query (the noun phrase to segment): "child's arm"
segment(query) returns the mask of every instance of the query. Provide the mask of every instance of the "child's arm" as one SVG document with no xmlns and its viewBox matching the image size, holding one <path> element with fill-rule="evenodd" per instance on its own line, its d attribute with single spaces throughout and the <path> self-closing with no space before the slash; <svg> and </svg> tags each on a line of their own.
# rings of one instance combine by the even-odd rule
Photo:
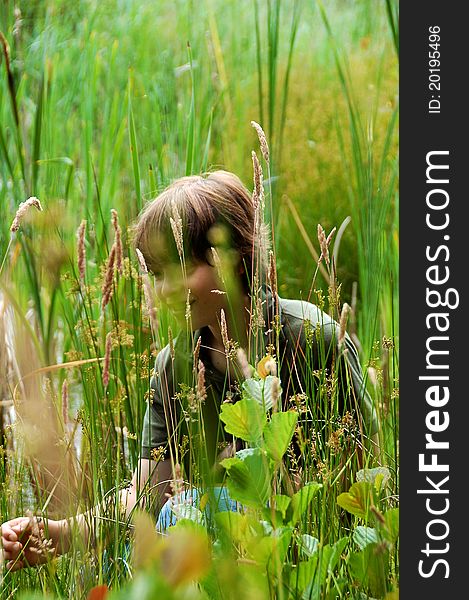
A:
<svg viewBox="0 0 469 600">
<path fill-rule="evenodd" d="M 66 553 L 70 549 L 72 535 L 77 534 L 81 536 L 86 545 L 91 533 L 90 526 L 99 510 L 99 506 L 72 518 L 59 520 L 45 519 L 38 517 L 21 517 L 10 520 L 1 525 L 1 547 L 7 568 L 13 572 L 27 566 L 34 566 L 46 562 L 52 557 Z M 140 459 L 139 464 L 134 474 L 130 487 L 122 490 L 120 494 L 120 504 L 127 518 L 143 496 L 142 493 L 149 484 L 156 502 L 158 512 L 166 500 L 166 494 L 171 478 L 171 464 L 169 460 L 165 460 L 159 463 L 146 459 Z"/>
</svg>

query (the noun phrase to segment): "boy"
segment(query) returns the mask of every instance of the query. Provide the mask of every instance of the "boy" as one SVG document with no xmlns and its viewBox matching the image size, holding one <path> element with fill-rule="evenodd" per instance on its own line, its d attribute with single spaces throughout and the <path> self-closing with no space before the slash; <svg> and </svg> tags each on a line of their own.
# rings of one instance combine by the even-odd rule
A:
<svg viewBox="0 0 469 600">
<path fill-rule="evenodd" d="M 217 466 L 221 450 L 225 457 L 239 448 L 224 430 L 218 414 L 223 401 L 235 402 L 239 397 L 239 350 L 243 349 L 255 364 L 267 354 L 275 356 L 270 366 L 279 370 L 284 408 L 292 397 L 309 398 L 309 427 L 318 430 L 330 419 L 350 413 L 365 435 L 375 433 L 371 401 L 366 392 L 357 353 L 349 338 L 345 336 L 339 349 L 337 323 L 311 303 L 282 299 L 276 294 L 274 269 L 268 265 L 269 250 L 261 215 L 262 199 L 254 200 L 237 176 L 225 171 L 217 171 L 204 176 L 184 177 L 175 181 L 144 209 L 134 229 L 134 244 L 143 257 L 147 268 L 156 277 L 156 290 L 160 300 L 168 305 L 181 322 L 183 332 L 158 353 L 151 385 L 152 392 L 144 420 L 141 456 L 130 487 L 120 493 L 120 503 L 128 516 L 149 486 L 155 493 L 156 513 L 160 512 L 169 494 L 174 464 L 184 462 L 187 474 L 200 475 L 212 485 L 222 484 L 223 474 Z M 13 570 L 40 562 L 40 555 L 34 552 L 31 519 L 22 516 L 2 524 L 2 541 L 7 567 Z M 70 546 L 71 520 L 48 521 L 48 535 L 57 554 L 66 552 Z M 330 406 L 319 405 L 315 391 L 319 383 L 333 387 Z M 85 538 L 90 534 L 89 515 L 78 515 L 73 520 Z M 181 444 L 184 439 L 191 449 L 183 455 Z M 330 378 L 333 371 L 337 374 L 334 383 Z M 38 528 L 45 526 L 38 518 Z M 164 509 L 167 522 L 168 505 Z M 195 381 L 200 386 L 195 393 Z"/>
</svg>

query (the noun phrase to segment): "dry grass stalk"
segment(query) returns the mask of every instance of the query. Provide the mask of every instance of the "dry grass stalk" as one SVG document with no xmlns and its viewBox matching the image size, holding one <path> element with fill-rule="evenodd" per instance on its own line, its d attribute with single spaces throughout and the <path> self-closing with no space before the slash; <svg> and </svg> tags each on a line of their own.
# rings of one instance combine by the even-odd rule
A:
<svg viewBox="0 0 469 600">
<path fill-rule="evenodd" d="M 142 253 L 140 249 L 136 248 L 136 253 L 139 264 L 140 267 L 143 273 L 148 274 L 148 268 L 146 264 L 146 262 Z"/>
<path fill-rule="evenodd" d="M 174 340 L 173 336 L 172 329 L 171 327 L 168 327 L 168 342 L 170 353 L 170 355 L 173 362 L 175 359 L 175 355 Z"/>
<path fill-rule="evenodd" d="M 207 396 L 206 392 L 205 381 L 205 367 L 202 361 L 199 360 L 198 364 L 197 385 L 197 391 L 196 393 L 197 397 L 197 401 L 201 404 L 204 402 Z"/>
<path fill-rule="evenodd" d="M 245 350 L 242 348 L 238 348 L 237 353 L 237 361 L 243 375 L 244 379 L 249 379 L 252 375 L 253 368 L 249 364 Z"/>
<path fill-rule="evenodd" d="M 277 412 L 278 411 L 278 407 L 281 390 L 280 381 L 278 377 L 274 376 L 272 380 L 271 393 L 272 401 L 273 405 L 272 408 L 273 412 Z"/>
<path fill-rule="evenodd" d="M 256 211 L 262 202 L 264 192 L 263 187 L 263 172 L 255 151 L 252 151 L 253 173 L 253 178 L 254 186 L 252 198 L 253 204 Z"/>
<path fill-rule="evenodd" d="M 62 413 L 64 428 L 66 428 L 68 423 L 69 417 L 68 418 L 69 403 L 68 384 L 67 379 L 64 379 L 62 386 L 61 394 L 62 398 Z"/>
<path fill-rule="evenodd" d="M 261 152 L 265 161 L 269 164 L 269 148 L 267 142 L 266 136 L 261 126 L 255 121 L 251 121 L 251 124 L 255 129 L 257 133 L 260 145 Z"/>
<path fill-rule="evenodd" d="M 109 332 L 106 337 L 105 351 L 103 371 L 102 377 L 103 385 L 106 389 L 108 387 L 110 374 L 110 364 L 112 345 L 112 339 L 111 332 Z"/>
<path fill-rule="evenodd" d="M 10 231 L 13 233 L 17 232 L 20 226 L 22 220 L 24 216 L 28 211 L 30 207 L 34 206 L 37 210 L 42 211 L 42 206 L 38 198 L 34 197 L 30 197 L 24 202 L 20 203 L 20 204 L 13 221 L 10 227 Z"/>
<path fill-rule="evenodd" d="M 226 317 L 224 309 L 221 309 L 220 322 L 220 328 L 222 340 L 225 350 L 226 354 L 227 353 L 229 352 L 230 344 L 227 328 Z"/>
<path fill-rule="evenodd" d="M 112 223 L 114 228 L 115 234 L 115 239 L 114 244 L 116 247 L 116 268 L 118 272 L 122 275 L 123 271 L 123 252 L 122 239 L 121 228 L 118 221 L 118 214 L 115 209 L 111 209 L 112 219 Z"/>
<path fill-rule="evenodd" d="M 272 250 L 270 250 L 269 255 L 269 260 L 268 279 L 274 298 L 277 294 L 278 289 L 277 286 L 277 280 L 276 263 L 274 254 Z"/>
<path fill-rule="evenodd" d="M 339 328 L 339 333 L 338 342 L 339 348 L 342 347 L 345 341 L 346 333 L 346 327 L 348 319 L 349 314 L 352 308 L 346 303 L 344 303 L 342 309 L 340 317 Z"/>
<path fill-rule="evenodd" d="M 147 311 L 149 316 L 150 322 L 150 326 L 155 340 L 158 329 L 157 310 L 155 305 L 154 296 L 154 291 L 149 278 L 148 274 L 143 274 L 143 288 Z"/>
<path fill-rule="evenodd" d="M 115 244 L 113 245 L 109 254 L 107 268 L 102 289 L 102 309 L 104 310 L 111 298 L 113 289 L 113 282 L 115 266 L 116 250 Z"/>
<path fill-rule="evenodd" d="M 199 357 L 202 339 L 200 335 L 197 340 L 193 355 L 193 359 L 194 371 L 196 371 L 199 363 Z"/>
<path fill-rule="evenodd" d="M 82 220 L 80 225 L 77 231 L 77 262 L 80 285 L 83 286 L 85 285 L 86 273 L 86 262 L 85 239 L 87 220 Z"/>
<path fill-rule="evenodd" d="M 318 223 L 317 231 L 318 239 L 321 250 L 321 254 L 319 258 L 318 263 L 319 264 L 323 257 L 328 266 L 330 265 L 329 248 L 330 243 L 332 239 L 332 237 L 336 230 L 335 226 L 330 233 L 326 238 L 325 232 L 322 226 Z"/>
<path fill-rule="evenodd" d="M 170 222 L 178 253 L 180 259 L 183 260 L 184 251 L 183 248 L 183 235 L 182 220 L 180 216 L 177 208 L 175 204 L 173 204 L 172 208 L 173 216 L 174 217 L 170 217 Z"/>
</svg>

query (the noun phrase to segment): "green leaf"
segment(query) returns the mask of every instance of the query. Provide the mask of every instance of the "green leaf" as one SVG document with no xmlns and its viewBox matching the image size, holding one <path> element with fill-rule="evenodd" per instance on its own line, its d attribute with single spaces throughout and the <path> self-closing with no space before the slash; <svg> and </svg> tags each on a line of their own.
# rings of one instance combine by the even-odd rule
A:
<svg viewBox="0 0 469 600">
<path fill-rule="evenodd" d="M 388 509 L 384 515 L 386 523 L 385 527 L 386 537 L 393 545 L 397 540 L 399 536 L 399 508 Z"/>
<path fill-rule="evenodd" d="M 346 537 L 339 539 L 333 546 L 326 545 L 319 550 L 319 553 L 313 556 L 318 556 L 318 568 L 315 573 L 314 578 L 309 584 L 303 594 L 302 598 L 306 600 L 320 600 L 323 598 L 322 589 L 328 576 L 331 576 L 339 560 L 341 554 L 347 544 L 348 540 Z"/>
<path fill-rule="evenodd" d="M 353 533 L 353 540 L 359 547 L 362 551 L 369 543 L 376 543 L 379 541 L 377 531 L 373 528 L 365 526 L 357 526 Z"/>
<path fill-rule="evenodd" d="M 261 449 L 255 448 L 249 453 L 243 455 L 242 459 L 237 456 L 223 460 L 220 464 L 228 470 L 228 477 L 226 483 L 228 489 L 231 497 L 236 500 L 247 506 L 260 509 L 264 508 L 270 496 L 272 475 L 270 470 L 267 456 Z"/>
<path fill-rule="evenodd" d="M 286 512 L 291 502 L 291 497 L 284 495 L 278 494 L 273 496 L 272 503 L 273 507 L 277 510 L 281 512 L 284 519 L 286 518 Z"/>
<path fill-rule="evenodd" d="M 261 539 L 253 539 L 249 545 L 248 550 L 255 561 L 266 566 L 274 573 L 280 568 L 280 571 L 285 562 L 287 552 L 290 544 L 293 528 L 289 527 L 276 529 L 272 534 Z"/>
<path fill-rule="evenodd" d="M 274 404 L 274 399 L 272 391 L 274 382 L 277 384 L 279 378 L 269 375 L 264 379 L 257 379 L 251 378 L 244 381 L 242 385 L 243 397 L 253 400 L 265 411 L 272 409 Z M 275 400 L 277 404 L 281 396 L 281 388 L 280 392 Z"/>
<path fill-rule="evenodd" d="M 362 586 L 366 588 L 369 587 L 373 596 L 377 598 L 381 598 L 386 594 L 387 580 L 389 569 L 389 552 L 386 546 L 382 544 L 370 543 L 363 550 L 357 553 L 353 553 L 349 558 L 348 563 L 350 571 L 355 580 Z"/>
<path fill-rule="evenodd" d="M 319 545 L 319 540 L 316 538 L 308 534 L 302 534 L 300 538 L 299 548 L 306 556 L 311 557 L 318 551 Z"/>
<path fill-rule="evenodd" d="M 310 504 L 317 493 L 322 488 L 322 484 L 315 482 L 310 482 L 304 486 L 292 497 L 290 506 L 291 514 L 290 522 L 294 525 L 301 519 L 306 512 Z"/>
<path fill-rule="evenodd" d="M 357 482 L 365 481 L 372 483 L 376 490 L 377 491 L 383 490 L 387 483 L 390 478 L 390 470 L 386 467 L 376 467 L 378 468 L 367 469 L 363 469 L 359 470 L 356 474 L 356 478 Z"/>
<path fill-rule="evenodd" d="M 263 537 L 264 533 L 264 529 L 258 520 L 249 515 L 228 511 L 215 513 L 215 520 L 217 524 L 229 537 L 231 541 L 240 544 L 245 544 L 254 537 Z"/>
<path fill-rule="evenodd" d="M 368 516 L 371 498 L 371 483 L 366 481 L 362 481 L 353 484 L 348 492 L 340 494 L 337 499 L 337 504 L 349 512 L 366 520 Z"/>
<path fill-rule="evenodd" d="M 272 414 L 272 418 L 264 430 L 264 442 L 265 448 L 276 463 L 281 461 L 290 443 L 294 433 L 298 418 L 298 412 L 289 411 L 287 412 L 279 412 Z"/>
<path fill-rule="evenodd" d="M 220 419 L 225 423 L 225 430 L 235 436 L 245 441 L 256 443 L 261 439 L 263 430 L 267 421 L 265 413 L 259 405 L 254 400 L 245 398 L 233 404 L 225 403 L 221 405 Z"/>
<path fill-rule="evenodd" d="M 318 558 L 318 553 L 315 553 L 309 561 L 302 561 L 298 563 L 297 567 L 293 569 L 290 575 L 290 587 L 294 592 L 294 598 L 300 598 L 302 593 L 311 581 L 314 579 L 317 568 Z"/>
</svg>

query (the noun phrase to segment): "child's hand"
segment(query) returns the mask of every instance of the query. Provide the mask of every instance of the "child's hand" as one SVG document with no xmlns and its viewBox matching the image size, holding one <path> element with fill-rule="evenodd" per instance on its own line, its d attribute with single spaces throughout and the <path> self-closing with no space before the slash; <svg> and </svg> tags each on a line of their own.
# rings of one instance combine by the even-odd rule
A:
<svg viewBox="0 0 469 600">
<path fill-rule="evenodd" d="M 30 517 L 19 517 L 6 522 L 1 525 L 1 544 L 6 568 L 10 571 L 15 571 L 25 567 L 38 565 L 46 562 L 58 553 L 59 539 L 62 529 L 62 521 L 47 520 L 47 535 L 44 520 L 38 517 Z"/>
</svg>

